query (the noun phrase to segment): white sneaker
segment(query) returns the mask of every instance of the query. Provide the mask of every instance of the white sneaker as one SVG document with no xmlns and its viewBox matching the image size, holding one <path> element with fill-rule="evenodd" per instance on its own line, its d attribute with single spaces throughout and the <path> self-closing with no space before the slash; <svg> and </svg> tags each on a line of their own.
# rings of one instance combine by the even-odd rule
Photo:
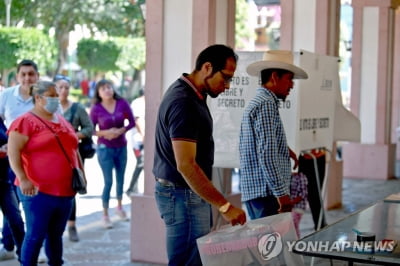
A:
<svg viewBox="0 0 400 266">
<path fill-rule="evenodd" d="M 118 209 L 117 207 L 116 213 L 122 221 L 128 221 L 129 219 L 126 214 L 126 212 L 122 209 Z"/>
<path fill-rule="evenodd" d="M 44 250 L 44 247 L 41 247 L 37 262 L 38 263 L 40 264 L 48 262 L 47 261 L 47 257 Z"/>
<path fill-rule="evenodd" d="M 112 223 L 109 217 L 110 216 L 103 216 L 103 224 L 104 228 L 109 229 L 113 227 Z"/>
<path fill-rule="evenodd" d="M 6 250 L 4 247 L 0 249 L 0 261 L 7 260 L 11 260 L 15 258 L 15 254 L 14 251 L 10 251 Z"/>
</svg>

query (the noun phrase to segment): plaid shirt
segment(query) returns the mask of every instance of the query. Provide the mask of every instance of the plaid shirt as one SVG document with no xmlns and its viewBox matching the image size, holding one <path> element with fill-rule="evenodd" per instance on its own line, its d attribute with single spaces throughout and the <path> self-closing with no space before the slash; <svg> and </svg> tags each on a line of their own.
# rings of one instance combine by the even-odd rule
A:
<svg viewBox="0 0 400 266">
<path fill-rule="evenodd" d="M 308 187 L 308 180 L 306 176 L 302 173 L 300 172 L 298 173 L 293 173 L 292 176 L 290 187 L 290 195 L 292 199 L 294 199 L 299 196 L 303 199 L 299 202 L 300 203 L 295 204 L 293 208 L 297 208 L 301 209 L 306 210 L 307 205 Z"/>
<path fill-rule="evenodd" d="M 240 156 L 240 187 L 242 195 L 242 201 L 246 201 L 257 198 L 264 197 L 271 195 L 277 196 L 289 195 L 289 191 L 291 176 L 291 168 L 289 152 L 283 125 L 279 113 L 279 100 L 273 93 L 264 88 L 258 88 L 255 96 L 249 103 L 244 112 L 241 125 L 239 148 Z"/>
</svg>

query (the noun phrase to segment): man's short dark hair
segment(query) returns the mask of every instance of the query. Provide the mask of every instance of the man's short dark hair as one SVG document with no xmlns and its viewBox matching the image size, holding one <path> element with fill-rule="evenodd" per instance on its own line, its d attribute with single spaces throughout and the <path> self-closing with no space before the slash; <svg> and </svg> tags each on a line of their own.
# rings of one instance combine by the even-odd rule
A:
<svg viewBox="0 0 400 266">
<path fill-rule="evenodd" d="M 38 68 L 36 63 L 32 60 L 28 59 L 23 59 L 17 66 L 17 73 L 19 72 L 21 67 L 24 66 L 31 66 L 36 70 L 34 71 L 38 72 Z"/>
<path fill-rule="evenodd" d="M 225 68 L 226 64 L 228 58 L 233 58 L 237 63 L 238 57 L 238 56 L 234 51 L 233 49 L 225 45 L 217 44 L 216 45 L 212 45 L 203 50 L 198 56 L 196 60 L 196 63 L 195 70 L 200 70 L 203 64 L 207 62 L 211 63 L 213 67 L 213 73 L 215 73 Z"/>
</svg>

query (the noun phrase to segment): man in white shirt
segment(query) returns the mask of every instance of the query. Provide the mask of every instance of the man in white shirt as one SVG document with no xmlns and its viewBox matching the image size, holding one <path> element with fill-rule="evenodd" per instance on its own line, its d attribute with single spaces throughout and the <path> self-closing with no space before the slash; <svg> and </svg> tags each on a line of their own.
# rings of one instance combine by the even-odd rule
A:
<svg viewBox="0 0 400 266">
<path fill-rule="evenodd" d="M 16 77 L 18 84 L 15 86 L 7 88 L 1 92 L 0 97 L 0 115 L 5 121 L 7 128 L 18 117 L 33 108 L 32 97 L 29 95 L 30 91 L 30 87 L 39 80 L 39 74 L 37 64 L 31 60 L 24 59 L 18 64 L 17 69 L 17 75 Z"/>
<path fill-rule="evenodd" d="M 39 74 L 37 65 L 33 60 L 23 59 L 17 66 L 17 73 L 16 77 L 18 84 L 14 86 L 2 90 L 0 94 L 0 115 L 4 120 L 7 129 L 15 119 L 26 112 L 30 111 L 33 107 L 32 97 L 30 95 L 30 87 L 39 80 Z M 6 219 L 3 219 L 2 239 L 3 247 L 0 251 L 0 260 L 6 260 L 15 258 L 14 251 L 14 241 L 9 224 Z M 10 170 L 10 177 L 11 187 L 14 187 L 13 182 L 15 176 Z M 15 213 L 12 215 L 20 215 L 20 213 Z M 11 188 L 15 194 L 15 188 Z M 13 206 L 18 210 L 18 206 Z"/>
</svg>

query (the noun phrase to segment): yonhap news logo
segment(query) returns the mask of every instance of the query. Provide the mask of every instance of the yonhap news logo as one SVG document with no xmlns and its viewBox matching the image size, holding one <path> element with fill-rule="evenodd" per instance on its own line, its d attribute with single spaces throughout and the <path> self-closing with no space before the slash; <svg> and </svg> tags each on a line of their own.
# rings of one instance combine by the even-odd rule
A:
<svg viewBox="0 0 400 266">
<path fill-rule="evenodd" d="M 264 234 L 258 238 L 258 251 L 262 259 L 266 261 L 278 256 L 286 246 L 289 252 L 293 252 L 295 250 L 299 252 L 344 252 L 346 251 L 370 253 L 375 252 L 392 252 L 395 248 L 398 241 L 386 239 L 379 241 L 366 241 L 362 242 L 354 241 L 344 241 L 340 240 L 336 241 L 287 241 L 283 242 L 281 236 L 277 231 L 272 233 Z"/>
<path fill-rule="evenodd" d="M 346 251 L 371 253 L 374 252 L 392 252 L 398 243 L 394 240 L 390 240 L 387 239 L 379 241 L 365 241 L 361 242 L 355 241 L 287 241 L 288 249 L 291 252 L 295 250 L 299 252 L 342 252 Z"/>
<path fill-rule="evenodd" d="M 215 256 L 223 256 L 225 255 L 231 257 L 233 253 L 242 254 L 245 250 L 245 254 L 249 254 L 253 258 L 260 262 L 263 261 L 269 261 L 275 258 L 281 257 L 284 252 L 292 253 L 296 250 L 296 253 L 300 252 L 360 252 L 364 253 L 383 252 L 393 252 L 398 242 L 394 240 L 386 239 L 379 241 L 368 241 L 362 242 L 342 240 L 330 241 L 314 241 L 292 240 L 285 240 L 285 235 L 282 236 L 279 232 L 269 232 L 252 236 L 244 237 L 237 239 L 224 240 L 215 242 L 211 241 L 207 241 L 199 246 L 199 250 L 202 256 L 212 257 Z"/>
<path fill-rule="evenodd" d="M 258 250 L 262 259 L 265 260 L 269 260 L 277 256 L 281 253 L 283 247 L 281 235 L 277 232 L 273 232 L 275 233 L 271 233 L 263 235 L 259 238 L 258 243 Z"/>
</svg>

